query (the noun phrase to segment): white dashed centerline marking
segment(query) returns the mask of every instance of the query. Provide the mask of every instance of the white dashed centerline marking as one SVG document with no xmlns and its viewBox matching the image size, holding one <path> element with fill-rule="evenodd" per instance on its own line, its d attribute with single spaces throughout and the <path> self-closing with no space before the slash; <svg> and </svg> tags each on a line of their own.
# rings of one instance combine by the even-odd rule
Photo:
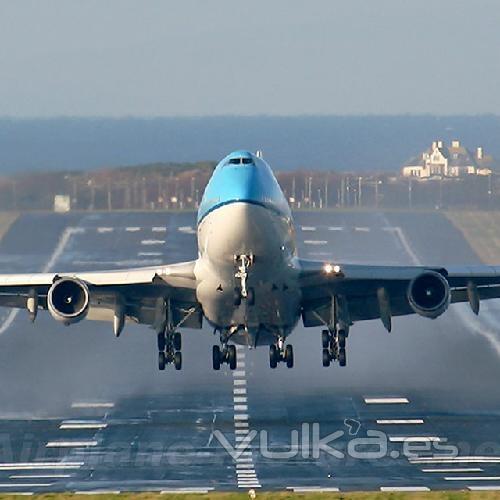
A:
<svg viewBox="0 0 500 500">
<path fill-rule="evenodd" d="M 21 470 L 40 470 L 51 469 L 55 470 L 60 469 L 77 469 L 81 468 L 85 464 L 82 462 L 21 462 L 17 463 L 0 463 L 0 471 Z"/>
<path fill-rule="evenodd" d="M 344 230 L 344 228 L 340 226 L 332 226 L 328 227 L 328 230 L 331 231 L 340 231 Z"/>
<path fill-rule="evenodd" d="M 369 232 L 370 230 L 370 228 L 368 227 L 356 227 L 353 229 L 357 232 Z"/>
<path fill-rule="evenodd" d="M 301 227 L 302 231 L 316 231 L 317 228 L 313 226 L 303 226 Z"/>
<path fill-rule="evenodd" d="M 380 491 L 385 492 L 419 492 L 430 491 L 430 488 L 423 486 L 390 486 L 386 487 L 380 487 Z"/>
<path fill-rule="evenodd" d="M 109 233 L 114 231 L 114 228 L 112 227 L 99 227 L 98 229 L 97 227 L 97 232 L 102 234 L 103 233 Z"/>
<path fill-rule="evenodd" d="M 388 397 L 384 398 L 364 398 L 365 403 L 368 404 L 408 404 L 409 402 L 410 401 L 406 398 L 402 397 Z"/>
<path fill-rule="evenodd" d="M 500 489 L 500 485 L 494 485 L 488 486 L 484 485 L 486 486 L 468 486 L 467 488 L 471 491 L 499 491 Z"/>
<path fill-rule="evenodd" d="M 416 442 L 441 442 L 442 440 L 443 439 L 435 436 L 389 436 L 389 441 L 397 443 L 398 442 L 405 442 L 409 443 Z"/>
<path fill-rule="evenodd" d="M 87 429 L 105 429 L 108 425 L 105 423 L 95 421 L 75 420 L 67 420 L 69 421 L 64 421 L 60 424 L 59 429 L 64 430 Z"/>
<path fill-rule="evenodd" d="M 413 425 L 424 424 L 424 420 L 422 419 L 378 419 L 377 418 L 376 423 L 380 425 Z"/>
<path fill-rule="evenodd" d="M 46 445 L 47 448 L 61 448 L 82 447 L 94 447 L 98 445 L 98 442 L 94 440 L 90 440 L 86 441 L 49 441 Z"/>
<path fill-rule="evenodd" d="M 480 468 L 425 468 L 420 470 L 425 473 L 472 473 L 483 472 L 484 470 Z"/>
<path fill-rule="evenodd" d="M 446 476 L 445 475 L 444 480 L 449 481 L 500 481 L 500 476 L 450 476 Z"/>
<path fill-rule="evenodd" d="M 325 240 L 304 240 L 304 244 L 307 245 L 326 245 L 328 242 Z"/>
<path fill-rule="evenodd" d="M 154 257 L 163 256 L 163 252 L 138 252 L 138 256 L 141 257 Z"/>
<path fill-rule="evenodd" d="M 286 489 L 295 493 L 321 493 L 336 492 L 340 492 L 339 488 L 335 487 L 317 487 L 314 486 L 310 487 L 287 487 Z"/>
<path fill-rule="evenodd" d="M 75 402 L 73 403 L 72 403 L 71 407 L 75 409 L 85 409 L 100 408 L 104 408 L 108 409 L 114 407 L 114 403 L 110 402 Z"/>
<path fill-rule="evenodd" d="M 152 227 L 152 232 L 166 232 L 167 228 L 165 227 L 155 226 L 157 227 Z"/>
<path fill-rule="evenodd" d="M 165 240 L 147 239 L 146 239 L 141 241 L 141 245 L 148 246 L 158 245 L 162 245 L 166 243 L 166 241 Z"/>
<path fill-rule="evenodd" d="M 141 230 L 141 228 L 139 227 L 127 227 L 124 229 L 128 232 L 137 232 Z"/>
</svg>

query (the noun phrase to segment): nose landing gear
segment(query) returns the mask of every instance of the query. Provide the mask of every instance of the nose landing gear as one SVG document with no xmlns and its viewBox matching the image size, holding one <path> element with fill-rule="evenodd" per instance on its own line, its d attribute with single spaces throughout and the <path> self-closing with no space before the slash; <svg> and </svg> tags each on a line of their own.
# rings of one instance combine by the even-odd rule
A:
<svg viewBox="0 0 500 500">
<path fill-rule="evenodd" d="M 231 370 L 236 370 L 237 364 L 236 349 L 234 345 L 227 345 L 221 349 L 218 345 L 214 345 L 213 348 L 212 353 L 213 369 L 217 371 L 220 370 L 221 364 L 225 363 L 228 364 Z"/>
</svg>

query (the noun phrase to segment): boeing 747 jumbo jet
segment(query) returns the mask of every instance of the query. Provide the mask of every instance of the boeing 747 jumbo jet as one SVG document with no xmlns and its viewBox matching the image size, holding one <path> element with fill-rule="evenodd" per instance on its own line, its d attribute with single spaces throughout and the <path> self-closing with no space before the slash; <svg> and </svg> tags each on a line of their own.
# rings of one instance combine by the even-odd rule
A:
<svg viewBox="0 0 500 500">
<path fill-rule="evenodd" d="M 115 336 L 120 336 L 126 321 L 149 325 L 157 334 L 160 371 L 169 363 L 180 369 L 182 365 L 180 328 L 201 329 L 204 317 L 219 335 L 220 344 L 213 347 L 213 368 L 218 371 L 224 363 L 234 370 L 237 364 L 235 343 L 255 347 L 261 345 L 269 346 L 269 367 L 274 368 L 282 361 L 290 368 L 294 365 L 294 352 L 288 338 L 301 318 L 305 327 L 322 327 L 322 363 L 327 367 L 334 361 L 346 366 L 346 340 L 351 326 L 358 321 L 380 318 L 386 329 L 391 331 L 391 317 L 415 313 L 428 318 L 436 318 L 445 312 L 451 303 L 468 301 L 473 312 L 478 315 L 481 299 L 500 298 L 500 267 L 483 266 L 454 268 L 436 267 L 354 265 L 340 262 L 322 262 L 299 259 L 297 252 L 291 210 L 269 166 L 260 156 L 244 151 L 229 154 L 218 164 L 206 188 L 197 216 L 198 259 L 194 261 L 162 266 L 100 272 L 0 275 L 0 306 L 27 308 L 33 322 L 39 309 L 46 309 L 57 320 L 67 325 L 86 319 L 112 321 Z"/>
</svg>

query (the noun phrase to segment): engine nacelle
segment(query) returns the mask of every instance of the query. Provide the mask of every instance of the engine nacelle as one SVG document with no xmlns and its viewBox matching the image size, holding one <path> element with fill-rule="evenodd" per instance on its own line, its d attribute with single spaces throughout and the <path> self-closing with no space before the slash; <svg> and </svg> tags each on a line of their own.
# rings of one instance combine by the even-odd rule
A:
<svg viewBox="0 0 500 500">
<path fill-rule="evenodd" d="M 408 287 L 407 295 L 409 303 L 415 313 L 428 318 L 435 319 L 446 311 L 450 303 L 451 298 L 450 289 L 448 282 L 442 275 L 434 271 L 426 271 L 415 277 L 410 283 Z"/>
<path fill-rule="evenodd" d="M 52 285 L 48 292 L 47 301 L 48 309 L 54 319 L 62 322 L 66 325 L 74 324 L 84 319 L 87 315 L 89 308 L 90 297 L 87 285 L 83 282 L 74 278 L 61 278 Z"/>
</svg>

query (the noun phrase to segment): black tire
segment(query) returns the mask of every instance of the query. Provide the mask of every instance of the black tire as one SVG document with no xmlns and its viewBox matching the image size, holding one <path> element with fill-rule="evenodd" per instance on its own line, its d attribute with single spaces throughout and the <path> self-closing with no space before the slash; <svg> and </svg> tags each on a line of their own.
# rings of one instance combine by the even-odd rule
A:
<svg viewBox="0 0 500 500">
<path fill-rule="evenodd" d="M 255 293 L 253 288 L 249 288 L 247 292 L 247 301 L 248 305 L 253 306 L 255 303 Z"/>
<path fill-rule="evenodd" d="M 165 351 L 166 343 L 165 335 L 164 332 L 160 332 L 162 333 L 158 333 L 157 338 L 158 351 Z"/>
<path fill-rule="evenodd" d="M 228 349 L 228 363 L 231 370 L 235 370 L 237 366 L 237 362 L 236 349 L 234 345 L 230 345 L 227 349 Z"/>
<path fill-rule="evenodd" d="M 174 354 L 174 366 L 176 370 L 181 370 L 182 366 L 182 355 L 180 351 L 176 351 Z"/>
<path fill-rule="evenodd" d="M 269 352 L 269 356 L 270 368 L 274 370 L 277 366 L 278 362 L 278 351 L 276 346 L 271 344 Z"/>
<path fill-rule="evenodd" d="M 235 306 L 240 306 L 241 304 L 241 292 L 240 288 L 236 287 L 234 290 L 234 298 L 233 302 Z"/>
<path fill-rule="evenodd" d="M 329 367 L 331 361 L 330 354 L 329 350 L 325 348 L 322 352 L 322 361 L 323 367 Z"/>
<path fill-rule="evenodd" d="M 173 336 L 173 344 L 174 350 L 179 351 L 181 350 L 182 346 L 182 338 L 180 332 L 175 332 Z"/>
<path fill-rule="evenodd" d="M 165 357 L 165 353 L 162 351 L 160 351 L 158 357 L 158 366 L 161 371 L 165 370 L 166 361 Z"/>
<path fill-rule="evenodd" d="M 213 346 L 212 355 L 213 365 L 213 369 L 217 371 L 220 370 L 221 362 L 221 353 L 220 348 L 217 344 Z"/>
<path fill-rule="evenodd" d="M 339 365 L 343 367 L 346 366 L 347 359 L 346 356 L 346 350 L 344 349 L 340 349 L 339 352 Z"/>
<path fill-rule="evenodd" d="M 322 342 L 322 348 L 324 349 L 328 349 L 330 344 L 330 332 L 327 330 L 322 330 L 321 336 Z"/>
<path fill-rule="evenodd" d="M 346 345 L 346 334 L 345 330 L 339 330 L 338 334 L 339 346 L 341 349 L 345 349 Z"/>
<path fill-rule="evenodd" d="M 291 345 L 287 345 L 285 349 L 285 357 L 287 368 L 292 368 L 294 365 L 294 361 L 293 346 Z"/>
</svg>

